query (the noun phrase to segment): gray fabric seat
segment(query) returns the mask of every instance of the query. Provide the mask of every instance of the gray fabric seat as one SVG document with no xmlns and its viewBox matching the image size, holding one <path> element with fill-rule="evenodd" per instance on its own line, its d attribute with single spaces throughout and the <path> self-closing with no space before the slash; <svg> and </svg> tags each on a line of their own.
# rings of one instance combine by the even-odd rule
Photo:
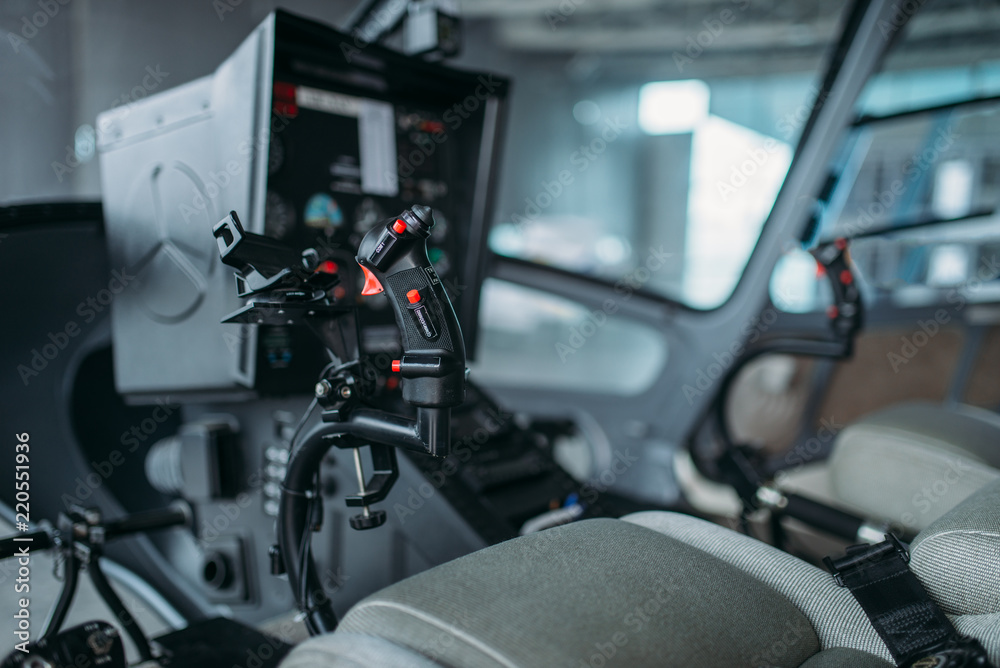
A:
<svg viewBox="0 0 1000 668">
<path fill-rule="evenodd" d="M 888 652 L 849 593 L 819 569 L 748 537 L 698 519 L 674 513 L 645 512 L 617 520 L 588 520 L 496 545 L 397 583 L 360 602 L 346 615 L 338 632 L 306 641 L 287 658 L 282 668 L 361 666 L 537 667 L 670 666 L 800 666 L 804 668 L 889 667 Z M 912 569 L 962 632 L 981 639 L 994 662 L 1000 660 L 1000 489 L 999 480 L 983 488 L 916 537 L 912 551 Z"/>
<path fill-rule="evenodd" d="M 925 402 L 899 404 L 867 415 L 843 429 L 838 436 L 828 465 L 830 488 L 835 502 L 868 518 L 885 521 L 915 532 L 922 530 L 984 485 L 1000 477 L 1000 415 L 983 409 L 964 405 L 948 406 Z"/>
</svg>

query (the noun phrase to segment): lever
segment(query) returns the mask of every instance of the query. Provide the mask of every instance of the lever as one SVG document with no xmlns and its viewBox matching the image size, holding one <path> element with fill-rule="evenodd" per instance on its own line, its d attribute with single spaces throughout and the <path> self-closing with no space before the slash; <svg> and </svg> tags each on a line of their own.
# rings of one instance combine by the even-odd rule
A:
<svg viewBox="0 0 1000 668">
<path fill-rule="evenodd" d="M 397 217 L 387 220 L 371 229 L 361 242 L 356 259 L 364 271 L 366 280 L 362 294 L 372 295 L 384 292 L 390 303 L 402 338 L 403 357 L 393 363 L 393 370 L 402 374 L 402 392 L 404 401 L 419 407 L 446 408 L 460 405 L 464 399 L 466 371 L 464 341 L 455 312 L 428 256 L 426 242 L 435 223 L 430 207 L 416 205 Z"/>
<path fill-rule="evenodd" d="M 395 453 L 397 447 L 441 458 L 450 451 L 450 409 L 464 402 L 467 373 L 464 342 L 456 314 L 427 253 L 427 240 L 435 223 L 430 207 L 416 205 L 399 216 L 374 226 L 361 241 L 356 258 L 366 277 L 363 295 L 386 293 L 401 335 L 403 354 L 391 367 L 402 376 L 402 398 L 417 409 L 415 419 L 362 406 L 369 389 L 354 375 L 353 364 L 361 358 L 355 306 L 331 304 L 325 290 L 334 285 L 337 277 L 318 276 L 317 254 L 308 250 L 297 256 L 288 247 L 244 231 L 234 211 L 213 228 L 222 261 L 237 269 L 239 294 L 255 299 L 224 321 L 263 325 L 279 317 L 287 324 L 309 324 L 336 357 L 339 367 L 324 371 L 315 388 L 316 401 L 324 407 L 323 421 L 308 433 L 289 458 L 277 518 L 278 545 L 271 555 L 274 571 L 285 570 L 298 606 L 312 635 L 333 630 L 338 620 L 329 599 L 316 600 L 310 592 L 322 590 L 315 567 L 309 557 L 309 534 L 318 527 L 311 525 L 314 480 L 323 457 L 331 447 L 353 448 L 359 491 L 345 500 L 349 507 L 361 507 L 362 513 L 349 519 L 353 529 L 370 529 L 386 523 L 386 511 L 371 510 L 370 505 L 385 499 L 400 474 Z M 366 482 L 359 451 L 360 443 L 369 445 L 374 471 Z M 349 342 L 344 321 L 354 322 L 355 337 Z"/>
</svg>

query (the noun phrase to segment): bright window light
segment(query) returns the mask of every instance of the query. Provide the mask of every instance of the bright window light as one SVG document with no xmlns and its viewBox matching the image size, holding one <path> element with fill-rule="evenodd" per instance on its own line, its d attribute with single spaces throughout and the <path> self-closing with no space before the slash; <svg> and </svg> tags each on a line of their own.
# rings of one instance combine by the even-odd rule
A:
<svg viewBox="0 0 1000 668">
<path fill-rule="evenodd" d="M 958 218 L 969 213 L 971 208 L 975 174 L 973 165 L 967 160 L 949 160 L 939 164 L 936 169 L 932 199 L 932 211 L 937 215 L 943 218 Z"/>
<path fill-rule="evenodd" d="M 712 308 L 722 303 L 731 293 L 758 238 L 791 161 L 792 149 L 788 144 L 712 114 L 699 125 L 692 136 L 688 214 L 684 256 L 683 294 L 687 303 L 702 308 Z"/>
<path fill-rule="evenodd" d="M 709 87 L 702 80 L 683 80 L 677 81 L 653 82 L 643 85 L 639 93 L 638 124 L 645 133 L 654 135 L 665 134 L 675 134 L 692 132 L 696 126 L 708 116 L 709 108 Z"/>
<path fill-rule="evenodd" d="M 964 245 L 956 244 L 944 244 L 933 249 L 929 258 L 926 282 L 928 286 L 939 287 L 957 286 L 968 280 L 970 259 L 968 250 Z"/>
</svg>

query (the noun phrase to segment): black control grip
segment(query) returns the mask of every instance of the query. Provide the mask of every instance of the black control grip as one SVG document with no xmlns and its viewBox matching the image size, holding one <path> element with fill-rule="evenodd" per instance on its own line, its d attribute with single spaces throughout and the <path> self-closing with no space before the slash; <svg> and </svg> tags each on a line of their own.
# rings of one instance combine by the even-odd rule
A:
<svg viewBox="0 0 1000 668">
<path fill-rule="evenodd" d="M 464 400 L 466 355 L 460 326 L 449 298 L 428 256 L 426 241 L 434 224 L 430 207 L 416 205 L 400 215 L 377 225 L 366 234 L 359 247 L 357 260 L 365 272 L 366 282 L 363 294 L 369 295 L 384 291 L 391 304 L 402 337 L 403 357 L 392 365 L 403 377 L 402 387 L 404 400 L 416 406 L 445 408 L 459 405 Z"/>
<path fill-rule="evenodd" d="M 185 508 L 175 506 L 167 508 L 151 510 L 128 515 L 119 519 L 107 522 L 105 526 L 105 534 L 107 539 L 135 533 L 140 533 L 189 524 L 191 519 L 190 514 Z"/>
</svg>

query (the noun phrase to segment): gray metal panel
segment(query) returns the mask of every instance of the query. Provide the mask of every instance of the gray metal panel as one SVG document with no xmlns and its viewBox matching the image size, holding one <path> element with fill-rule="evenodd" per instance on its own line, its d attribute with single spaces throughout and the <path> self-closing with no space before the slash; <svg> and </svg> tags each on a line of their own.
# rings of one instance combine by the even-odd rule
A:
<svg viewBox="0 0 1000 668">
<path fill-rule="evenodd" d="M 232 271 L 219 262 L 210 228 L 229 210 L 241 210 L 252 229 L 261 229 L 268 140 L 269 97 L 275 20 L 271 14 L 218 69 L 215 74 L 100 115 L 97 122 L 108 247 L 112 267 L 135 279 L 112 302 L 112 318 L 116 387 L 134 401 L 168 395 L 175 401 L 182 395 L 193 397 L 244 390 L 252 384 L 254 358 L 244 352 L 254 349 L 255 330 L 236 331 L 219 326 L 220 318 L 242 305 L 234 293 Z"/>
<path fill-rule="evenodd" d="M 356 531 L 350 528 L 347 520 L 359 510 L 346 507 L 345 497 L 356 493 L 357 485 L 352 450 L 332 448 L 321 469 L 324 493 L 324 514 L 322 531 L 312 534 L 312 549 L 321 581 L 331 599 L 338 615 L 344 615 L 354 603 L 382 588 L 416 573 L 487 546 L 485 542 L 407 456 L 399 456 L 400 477 L 385 501 L 374 506 L 387 512 L 387 524 L 374 531 Z M 229 499 L 195 503 L 197 548 L 192 549 L 192 542 L 173 535 L 167 558 L 183 575 L 187 584 L 198 589 L 214 603 L 228 605 L 235 617 L 245 622 L 258 623 L 290 610 L 294 606 L 287 578 L 272 576 L 266 550 L 274 541 L 274 516 L 267 514 L 264 494 L 267 447 L 286 447 L 276 436 L 275 416 L 282 411 L 298 416 L 307 409 L 308 399 L 298 398 L 184 407 L 184 418 L 188 422 L 212 415 L 231 415 L 239 424 L 244 467 L 241 479 L 245 501 Z M 230 592 L 214 591 L 204 586 L 200 556 L 232 542 L 239 537 L 245 552 L 247 600 L 235 600 Z"/>
</svg>

